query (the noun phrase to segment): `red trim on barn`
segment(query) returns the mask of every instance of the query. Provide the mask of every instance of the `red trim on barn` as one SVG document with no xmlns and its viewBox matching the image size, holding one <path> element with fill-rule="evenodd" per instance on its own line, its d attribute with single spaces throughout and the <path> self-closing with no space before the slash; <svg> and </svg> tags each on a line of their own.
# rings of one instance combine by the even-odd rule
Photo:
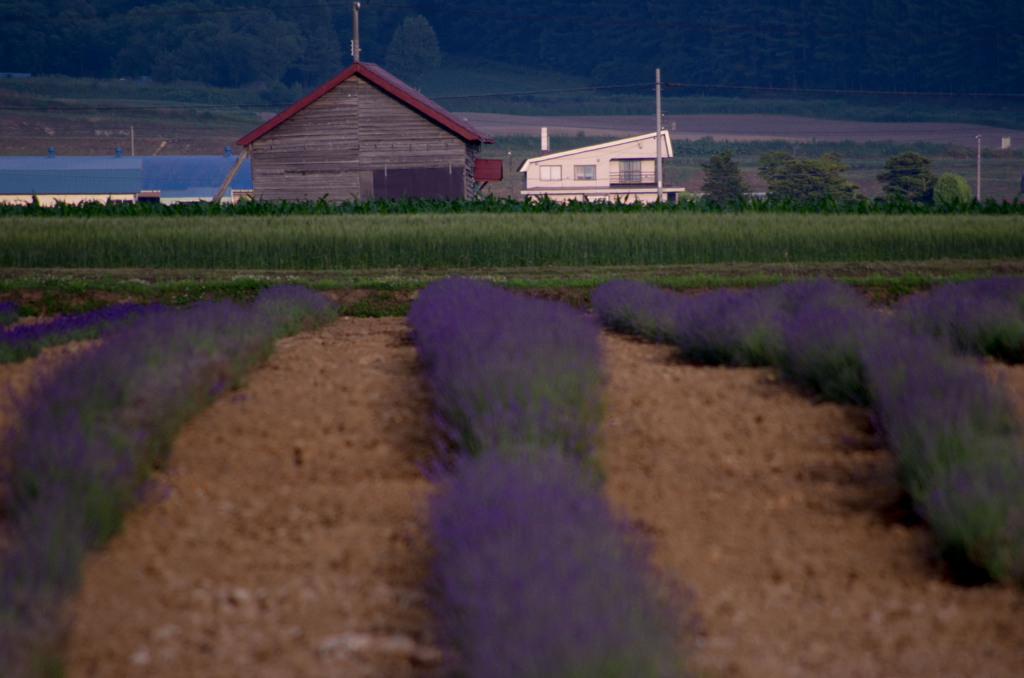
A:
<svg viewBox="0 0 1024 678">
<path fill-rule="evenodd" d="M 393 76 L 375 64 L 360 62 L 355 62 L 309 94 L 237 141 L 239 146 L 247 146 L 278 126 L 352 76 L 358 75 L 377 87 L 441 126 L 467 141 L 478 141 L 484 143 L 494 143 L 492 139 L 473 128 Z"/>
</svg>

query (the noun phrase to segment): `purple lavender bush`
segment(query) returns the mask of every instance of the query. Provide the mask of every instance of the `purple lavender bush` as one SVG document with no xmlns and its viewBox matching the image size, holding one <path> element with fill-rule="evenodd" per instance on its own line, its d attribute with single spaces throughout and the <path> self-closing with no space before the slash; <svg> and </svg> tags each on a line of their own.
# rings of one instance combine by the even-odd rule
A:
<svg viewBox="0 0 1024 678">
<path fill-rule="evenodd" d="M 935 474 L 921 503 L 922 513 L 936 534 L 946 559 L 960 579 L 968 582 L 983 581 L 988 578 L 1004 582 L 1024 583 L 1024 466 L 1024 455 L 1015 450 L 1004 458 L 986 458 L 955 463 Z"/>
<path fill-rule="evenodd" d="M 721 289 L 694 295 L 678 295 L 635 281 L 611 281 L 598 287 L 591 296 L 593 309 L 606 327 L 640 334 L 655 341 L 670 341 L 678 347 L 680 357 L 687 362 L 712 365 L 757 366 L 788 364 L 787 341 L 813 344 L 815 338 L 809 334 L 801 335 L 802 326 L 810 323 L 820 333 L 828 324 L 814 315 L 838 318 L 848 309 L 867 312 L 867 301 L 850 286 L 827 280 L 812 280 L 748 290 Z M 838 356 L 837 365 L 845 361 Z"/>
<path fill-rule="evenodd" d="M 13 302 L 0 302 L 0 330 L 2 330 L 19 319 L 20 315 L 18 303 Z"/>
<path fill-rule="evenodd" d="M 0 676 L 25 676 L 30 664 L 56 647 L 59 601 L 76 587 L 81 553 L 113 534 L 149 472 L 164 462 L 174 436 L 181 424 L 213 399 L 222 390 L 235 384 L 244 371 L 270 354 L 281 327 L 303 327 L 302 312 L 322 323 L 330 317 L 330 303 L 305 289 L 269 289 L 246 307 L 229 302 L 204 302 L 184 310 L 166 309 L 138 317 L 135 322 L 105 337 L 101 344 L 33 386 L 17 406 L 16 423 L 2 442 L 6 456 L 0 509 L 10 525 L 10 541 L 0 555 Z M 284 310 L 288 298 L 300 311 Z"/>
<path fill-rule="evenodd" d="M 453 450 L 475 454 L 484 449 L 511 450 L 533 447 L 555 447 L 579 459 L 589 456 L 593 451 L 602 410 L 601 393 L 603 382 L 597 324 L 566 305 L 505 291 L 486 282 L 451 277 L 426 286 L 412 305 L 407 319 L 431 391 L 440 426 Z"/>
<path fill-rule="evenodd" d="M 76 340 L 94 339 L 119 328 L 141 316 L 158 312 L 164 308 L 159 304 L 148 304 L 142 305 L 129 303 L 113 305 L 82 313 L 60 316 L 49 321 L 0 329 L 0 363 L 16 362 L 38 355 L 43 348 L 58 345 Z"/>
<path fill-rule="evenodd" d="M 636 334 L 653 341 L 664 342 L 672 341 L 675 311 L 682 300 L 681 295 L 640 281 L 619 279 L 609 281 L 594 289 L 590 296 L 591 306 L 603 325 L 615 331 L 630 334 Z"/>
<path fill-rule="evenodd" d="M 1024 457 L 1021 447 L 1021 427 L 1008 392 L 986 377 L 971 360 L 950 354 L 944 344 L 930 336 L 899 332 L 865 346 L 865 369 L 879 428 L 897 458 L 902 484 L 933 531 L 940 547 L 954 568 L 975 567 L 997 580 L 1024 582 L 1024 530 L 1021 525 L 1024 508 Z"/>
<path fill-rule="evenodd" d="M 613 330 L 642 336 L 649 340 L 676 344 L 682 360 L 700 364 L 763 365 L 772 363 L 781 342 L 774 300 L 762 290 L 741 291 L 719 290 L 692 295 L 681 295 L 639 281 L 613 280 L 598 286 L 591 294 L 591 306 L 603 325 Z"/>
<path fill-rule="evenodd" d="M 855 405 L 869 405 L 870 398 L 864 374 L 862 348 L 867 336 L 885 331 L 883 321 L 877 312 L 861 305 L 844 308 L 811 304 L 799 307 L 785 316 L 782 333 L 785 348 L 780 353 L 778 367 L 783 376 L 821 398 L 837 402 L 851 402 Z"/>
<path fill-rule="evenodd" d="M 1005 362 L 1014 363 L 1024 362 L 1024 279 L 1011 277 L 990 277 L 940 285 L 927 293 L 908 296 L 896 306 L 897 315 L 907 324 L 911 331 L 929 334 L 946 341 L 957 351 L 978 355 L 988 355 Z"/>
<path fill-rule="evenodd" d="M 337 306 L 325 296 L 304 286 L 292 284 L 280 284 L 263 289 L 254 301 L 254 310 L 269 319 L 274 329 L 275 337 L 288 336 L 321 326 L 337 317 Z"/>
<path fill-rule="evenodd" d="M 673 321 L 672 340 L 678 349 L 680 358 L 686 362 L 709 365 L 760 366 L 772 364 L 777 361 L 781 349 L 780 318 L 774 287 L 756 290 L 737 290 L 720 289 L 685 298 L 678 306 Z"/>
<path fill-rule="evenodd" d="M 441 477 L 429 504 L 429 532 L 434 553 L 430 577 L 436 616 L 445 638 L 458 651 L 456 673 L 467 678 L 521 678 L 525 676 L 557 676 L 597 678 L 677 678 L 685 674 L 675 644 L 681 633 L 677 620 L 683 616 L 660 596 L 647 565 L 647 548 L 639 536 L 611 514 L 591 476 L 558 450 L 547 449 L 516 456 L 487 450 L 474 457 L 459 457 L 452 472 Z"/>
</svg>

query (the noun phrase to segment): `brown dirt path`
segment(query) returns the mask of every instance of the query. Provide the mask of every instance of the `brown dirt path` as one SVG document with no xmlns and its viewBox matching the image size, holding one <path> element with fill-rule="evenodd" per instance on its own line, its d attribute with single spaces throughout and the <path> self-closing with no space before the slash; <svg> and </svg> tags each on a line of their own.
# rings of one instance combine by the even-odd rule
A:
<svg viewBox="0 0 1024 678">
<path fill-rule="evenodd" d="M 603 459 L 611 500 L 644 524 L 656 543 L 655 561 L 668 576 L 693 588 L 705 629 L 697 660 L 714 675 L 757 678 L 840 677 L 1020 677 L 1024 668 L 1024 592 L 996 585 L 965 589 L 950 582 L 925 527 L 904 521 L 891 456 L 876 447 L 865 410 L 854 407 L 813 403 L 765 370 L 696 367 L 672 363 L 672 349 L 609 335 L 605 343 L 611 377 Z M 1024 373 L 1004 367 L 1020 394 Z"/>
<path fill-rule="evenodd" d="M 269 362 L 182 430 L 158 492 L 131 516 L 122 535 L 88 560 L 68 643 L 69 677 L 424 676 L 434 675 L 439 657 L 419 588 L 426 550 L 418 530 L 428 488 L 415 462 L 430 455 L 428 401 L 416 374 L 414 350 L 404 342 L 405 321 L 344 318 L 324 329 L 283 340 Z M 811 402 L 762 370 L 689 367 L 672 362 L 670 349 L 607 334 L 603 339 L 609 375 L 603 456 L 609 498 L 654 538 L 656 567 L 695 593 L 694 608 L 703 623 L 696 661 L 709 677 L 1019 677 L 1024 663 L 1024 591 L 999 586 L 960 588 L 949 581 L 924 527 L 902 521 L 888 453 L 875 447 L 864 411 Z M 1024 400 L 1024 371 L 1002 367 L 997 369 Z"/>
<path fill-rule="evenodd" d="M 321 330 L 283 339 L 267 364 L 253 372 L 242 389 L 224 397 L 185 426 L 175 443 L 169 469 L 153 500 L 130 517 L 122 534 L 88 561 L 68 646 L 69 676 L 203 677 L 418 676 L 439 660 L 419 587 L 425 556 L 418 525 L 428 487 L 416 463 L 431 452 L 427 401 L 414 369 L 414 349 L 404 342 L 404 320 L 343 319 Z"/>
</svg>

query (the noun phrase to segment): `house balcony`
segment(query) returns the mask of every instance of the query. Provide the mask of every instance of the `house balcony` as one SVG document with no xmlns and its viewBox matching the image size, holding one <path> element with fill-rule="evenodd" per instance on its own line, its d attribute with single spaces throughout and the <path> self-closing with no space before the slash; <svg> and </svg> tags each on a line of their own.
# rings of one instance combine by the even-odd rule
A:
<svg viewBox="0 0 1024 678">
<path fill-rule="evenodd" d="M 630 186 L 634 187 L 645 186 L 652 186 L 656 184 L 656 171 L 651 171 L 626 170 L 628 171 L 614 172 L 610 172 L 610 186 Z"/>
</svg>

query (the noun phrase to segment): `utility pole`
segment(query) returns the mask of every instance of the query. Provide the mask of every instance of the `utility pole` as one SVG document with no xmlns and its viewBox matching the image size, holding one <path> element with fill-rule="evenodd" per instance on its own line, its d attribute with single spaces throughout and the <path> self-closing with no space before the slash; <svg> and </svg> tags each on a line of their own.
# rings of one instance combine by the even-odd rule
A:
<svg viewBox="0 0 1024 678">
<path fill-rule="evenodd" d="M 360 59 L 359 30 L 359 10 L 361 3 L 359 2 L 352 2 L 353 12 L 353 37 L 351 49 L 354 63 L 358 63 Z"/>
<path fill-rule="evenodd" d="M 656 134 L 655 138 L 656 148 L 656 171 L 657 193 L 657 202 L 661 203 L 663 196 L 662 160 L 661 133 L 662 129 L 661 112 L 661 83 L 660 68 L 656 68 Z"/>
<path fill-rule="evenodd" d="M 981 200 L 981 135 L 976 135 L 977 145 L 977 158 L 976 181 L 976 199 L 980 204 Z"/>
</svg>

